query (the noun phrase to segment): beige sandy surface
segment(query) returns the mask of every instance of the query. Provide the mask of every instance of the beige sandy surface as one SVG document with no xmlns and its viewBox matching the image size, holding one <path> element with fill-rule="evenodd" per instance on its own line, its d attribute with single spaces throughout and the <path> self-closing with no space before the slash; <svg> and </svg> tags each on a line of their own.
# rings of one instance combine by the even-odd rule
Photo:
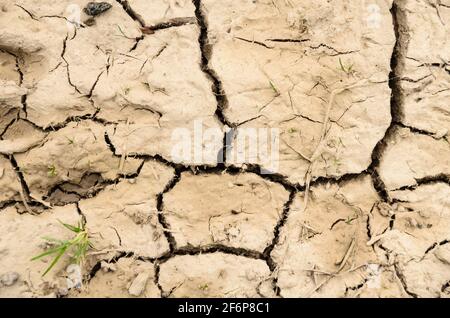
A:
<svg viewBox="0 0 450 318">
<path fill-rule="evenodd" d="M 2 0 L 0 10 L 0 297 L 450 297 L 450 26 L 450 0 L 351 0 L 347 1 L 259 0 L 107 0 L 112 8 L 92 18 L 82 11 L 88 0 Z M 72 224 L 83 221 L 93 244 L 81 266 L 82 285 L 73 286 L 74 268 L 68 252 L 46 276 L 41 276 L 52 259 L 29 260 L 49 247 L 42 237 L 69 239 L 71 234 L 57 220 Z M 250 129 L 278 132 L 276 168 L 258 154 L 240 160 L 239 153 L 252 153 L 252 143 L 238 143 Z M 192 146 L 185 157 L 173 157 L 178 144 L 172 133 L 194 130 L 220 132 L 200 141 L 199 150 Z M 195 133 L 186 135 L 188 145 L 199 145 Z"/>
</svg>

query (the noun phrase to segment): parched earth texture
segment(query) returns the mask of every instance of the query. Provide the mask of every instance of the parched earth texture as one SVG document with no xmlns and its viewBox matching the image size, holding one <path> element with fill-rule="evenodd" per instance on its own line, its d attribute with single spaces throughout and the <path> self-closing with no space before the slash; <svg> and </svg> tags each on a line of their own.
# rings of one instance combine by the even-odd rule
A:
<svg viewBox="0 0 450 318">
<path fill-rule="evenodd" d="M 450 0 L 351 0 L 347 1 L 261 0 L 108 0 L 113 7 L 92 19 L 83 12 L 79 26 L 70 15 L 88 4 L 87 0 L 2 0 L 0 10 L 0 297 L 448 297 L 450 293 Z M 82 268 L 83 286 L 73 286 L 70 255 L 65 255 L 46 276 L 41 277 L 52 258 L 33 261 L 29 259 L 48 248 L 42 236 L 69 239 L 71 234 L 57 220 L 74 225 L 82 218 L 93 242 Z M 239 134 L 249 128 L 269 128 L 279 132 L 279 158 L 277 172 L 263 173 L 268 163 L 257 156 L 241 163 L 233 154 Z M 224 134 L 202 146 L 215 156 L 172 161 L 173 129 L 193 127 L 198 122 L 202 128 L 219 128 Z"/>
</svg>

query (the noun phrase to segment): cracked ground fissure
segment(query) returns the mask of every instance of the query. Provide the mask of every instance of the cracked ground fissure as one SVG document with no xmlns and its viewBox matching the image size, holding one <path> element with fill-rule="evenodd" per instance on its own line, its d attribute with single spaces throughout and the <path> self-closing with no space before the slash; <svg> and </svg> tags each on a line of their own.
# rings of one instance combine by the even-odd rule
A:
<svg viewBox="0 0 450 318">
<path fill-rule="evenodd" d="M 139 16 L 132 8 L 129 4 L 127 0 L 116 0 L 122 7 L 123 9 L 128 15 L 131 19 L 138 22 L 141 26 L 141 27 L 145 27 L 145 23 Z"/>
<path fill-rule="evenodd" d="M 185 255 L 193 255 L 206 254 L 218 252 L 257 259 L 264 260 L 272 272 L 276 269 L 276 265 L 270 255 L 276 244 L 278 243 L 280 231 L 287 219 L 290 207 L 297 192 L 296 188 L 291 185 L 281 181 L 280 178 L 268 175 L 263 175 L 275 182 L 281 183 L 284 187 L 290 190 L 289 199 L 284 205 L 283 212 L 274 230 L 274 236 L 270 245 L 266 247 L 263 253 L 258 252 L 241 248 L 231 247 L 218 244 L 201 247 L 189 247 L 177 248 L 176 241 L 170 231 L 170 226 L 164 216 L 163 209 L 163 196 L 172 189 L 180 179 L 182 171 L 187 171 L 188 167 L 170 163 L 158 156 L 154 156 L 152 159 L 175 168 L 175 175 L 166 186 L 163 192 L 157 195 L 157 201 L 158 221 L 163 227 L 165 236 L 169 243 L 170 251 L 163 256 L 150 260 L 155 263 L 155 283 L 160 289 L 162 296 L 164 296 L 159 283 L 159 266 L 174 256 Z M 233 126 L 228 124 L 222 112 L 227 102 L 226 96 L 223 91 L 221 83 L 217 77 L 208 65 L 211 52 L 207 47 L 208 33 L 206 22 L 201 10 L 201 4 L 199 0 L 194 0 L 195 10 L 201 31 L 199 38 L 199 42 L 202 54 L 202 63 L 201 67 L 212 81 L 212 88 L 217 100 L 217 109 L 216 114 L 218 118 L 224 125 Z M 224 166 L 220 164 L 216 167 L 210 168 L 207 167 L 199 168 L 200 173 L 209 173 L 213 172 L 218 173 L 225 171 Z M 122 252 L 112 261 L 116 262 L 122 257 L 135 257 L 132 253 Z M 100 268 L 100 262 L 93 267 L 90 273 L 89 279 L 93 278 Z M 115 148 L 106 133 L 105 135 L 105 141 L 115 155 Z M 228 172 L 241 173 L 243 169 L 234 169 L 231 167 L 226 169 Z M 279 295 L 279 291 L 276 285 L 276 279 L 274 279 L 273 286 L 275 292 Z M 225 143 L 223 153 L 225 156 L 227 144 Z M 255 173 L 262 175 L 257 173 L 258 167 L 251 169 Z M 224 142 L 228 136 L 225 133 Z M 149 160 L 148 155 L 145 160 Z"/>
<path fill-rule="evenodd" d="M 222 83 L 216 73 L 209 66 L 209 62 L 211 57 L 212 51 L 211 45 L 209 44 L 207 20 L 203 12 L 201 0 L 192 0 L 195 7 L 195 14 L 200 31 L 199 39 L 198 39 L 200 47 L 201 55 L 201 68 L 203 71 L 212 82 L 212 89 L 216 99 L 217 104 L 217 108 L 215 113 L 217 117 L 224 126 L 233 127 L 235 126 L 227 120 L 222 111 L 228 106 L 228 100 L 222 86 Z"/>
<path fill-rule="evenodd" d="M 155 283 L 158 287 L 162 296 L 166 296 L 159 282 L 160 265 L 166 262 L 175 256 L 209 254 L 218 252 L 251 258 L 265 261 L 274 276 L 277 265 L 270 255 L 280 238 L 280 232 L 287 220 L 295 195 L 301 191 L 305 191 L 306 187 L 299 184 L 290 183 L 282 174 L 261 174 L 261 166 L 252 164 L 239 168 L 220 163 L 212 167 L 201 165 L 197 166 L 176 164 L 158 155 L 153 156 L 135 154 L 128 158 L 144 159 L 136 173 L 121 176 L 114 180 L 104 181 L 93 195 L 94 197 L 108 185 L 119 182 L 123 179 L 130 179 L 138 177 L 145 162 L 153 160 L 174 169 L 174 176 L 166 185 L 163 191 L 158 194 L 156 199 L 158 215 L 158 220 L 164 230 L 164 234 L 169 244 L 169 251 L 156 258 L 142 257 L 131 252 L 123 251 L 117 251 L 116 256 L 107 262 L 114 263 L 124 257 L 133 257 L 140 260 L 154 262 L 155 270 Z M 219 174 L 223 173 L 236 174 L 247 172 L 255 174 L 262 178 L 282 185 L 289 193 L 289 199 L 285 202 L 282 213 L 275 227 L 272 242 L 261 252 L 243 248 L 231 247 L 219 244 L 215 244 L 199 247 L 178 247 L 175 239 L 170 230 L 170 225 L 164 215 L 164 195 L 172 190 L 181 179 L 181 172 L 191 171 L 195 174 Z M 409 128 L 413 132 L 418 134 L 432 136 L 428 131 L 404 125 L 400 120 L 402 116 L 400 105 L 401 101 L 400 80 L 397 71 L 406 44 L 402 38 L 400 21 L 404 21 L 404 17 L 398 18 L 402 13 L 395 0 L 391 9 L 396 41 L 391 60 L 391 71 L 389 75 L 389 86 L 391 90 L 391 122 L 383 137 L 377 144 L 372 153 L 372 161 L 368 168 L 359 174 L 347 174 L 336 178 L 330 177 L 320 177 L 311 182 L 312 186 L 325 184 L 330 182 L 338 184 L 358 178 L 362 175 L 371 175 L 374 186 L 382 201 L 391 203 L 396 201 L 389 198 L 386 186 L 377 171 L 380 164 L 380 160 L 397 126 Z M 226 118 L 223 111 L 228 106 L 228 100 L 221 81 L 215 72 L 209 65 L 212 49 L 208 39 L 208 25 L 200 0 L 193 0 L 197 22 L 200 32 L 198 40 L 201 53 L 201 68 L 211 82 L 211 88 L 217 103 L 215 114 L 224 127 L 233 128 L 237 126 Z M 69 117 L 63 123 L 43 129 L 27 119 L 26 108 L 27 95 L 23 95 L 22 100 L 23 110 L 25 114 L 24 120 L 44 132 L 49 133 L 66 127 L 69 123 L 87 120 L 92 120 L 105 125 L 112 124 L 96 118 L 96 114 Z M 6 157 L 13 167 L 21 184 L 27 203 L 33 206 L 40 206 L 44 209 L 49 208 L 31 198 L 29 188 L 14 155 Z M 414 189 L 420 185 L 441 182 L 450 184 L 448 175 L 442 174 L 418 179 L 416 186 L 404 186 L 398 190 Z M 148 27 L 151 31 L 191 24 L 192 20 L 176 20 L 171 22 L 163 23 Z M 118 1 L 129 16 L 143 27 L 147 26 L 136 14 L 127 1 Z M 409 290 L 403 274 L 396 264 L 395 271 L 406 293 L 413 297 L 419 296 Z M 224 133 L 223 147 L 219 156 L 226 157 L 227 149 L 231 146 L 230 134 Z M 105 132 L 105 142 L 113 154 L 118 157 L 116 150 L 108 135 Z M 90 281 L 101 268 L 100 261 L 92 267 L 89 276 Z M 277 277 L 273 276 L 273 288 L 276 294 L 280 297 L 280 290 L 277 284 Z M 23 74 L 19 66 L 19 59 L 16 55 L 17 68 L 20 75 L 20 85 L 23 81 Z M 59 183 L 49 191 L 48 196 L 57 189 L 64 191 Z M 290 39 L 273 39 L 274 42 L 295 42 Z M 361 288 L 366 282 L 347 289 L 355 290 Z M 101 75 L 100 73 L 90 92 L 91 96 Z M 65 40 L 61 57 L 65 62 L 64 55 L 66 48 Z M 84 215 L 77 202 L 77 210 L 84 219 Z M 2 203 L 3 207 L 20 201 Z M 66 61 L 67 72 L 70 83 L 69 65 Z M 427 251 L 431 250 L 445 241 L 433 245 Z M 4 134 L 17 118 L 5 128 Z M 135 48 L 143 37 L 136 40 Z M 381 246 L 385 253 L 389 254 L 388 250 Z M 77 90 L 76 86 L 72 85 Z"/>
<path fill-rule="evenodd" d="M 391 71 L 389 75 L 389 86 L 391 90 L 390 108 L 391 114 L 391 121 L 390 125 L 386 131 L 384 136 L 376 145 L 372 153 L 372 162 L 368 169 L 372 177 L 374 186 L 383 201 L 389 201 L 389 196 L 384 183 L 380 177 L 377 169 L 380 163 L 380 159 L 383 154 L 392 135 L 399 117 L 400 116 L 399 99 L 400 94 L 399 79 L 397 72 L 398 65 L 401 53 L 402 45 L 400 37 L 399 20 L 397 16 L 400 13 L 395 0 L 392 5 L 391 12 L 395 36 L 396 39 L 390 63 Z"/>
<path fill-rule="evenodd" d="M 395 129 L 399 122 L 402 116 L 400 107 L 401 99 L 400 76 L 398 75 L 399 65 L 404 57 L 405 47 L 407 43 L 403 37 L 401 28 L 406 27 L 401 25 L 401 21 L 405 21 L 403 13 L 397 4 L 397 0 L 393 0 L 391 10 L 392 20 L 396 39 L 390 63 L 391 67 L 391 71 L 389 75 L 389 86 L 391 90 L 391 103 L 390 107 L 391 113 L 391 121 L 390 125 L 386 131 L 385 135 L 377 144 L 372 154 L 372 162 L 368 170 L 371 174 L 374 186 L 383 202 L 392 202 L 385 185 L 378 173 L 378 169 L 381 157 L 385 151 L 387 145 L 391 139 Z M 410 297 L 416 298 L 419 296 L 409 290 L 406 280 L 397 263 L 394 263 L 394 271 L 404 290 Z M 391 216 L 388 228 L 392 230 L 395 222 L 395 214 Z M 378 245 L 384 252 L 388 259 L 391 252 L 381 244 Z M 369 232 L 370 226 L 367 227 Z"/>
<path fill-rule="evenodd" d="M 155 160 L 165 165 L 175 168 L 175 176 L 166 186 L 165 190 L 157 196 L 158 220 L 165 229 L 164 233 L 170 245 L 170 252 L 152 261 L 164 262 L 176 255 L 195 255 L 220 251 L 225 253 L 265 260 L 272 272 L 275 270 L 276 265 L 269 255 L 278 241 L 280 231 L 287 219 L 289 213 L 289 209 L 295 195 L 299 191 L 304 191 L 305 187 L 298 184 L 293 184 L 287 181 L 285 176 L 274 174 L 260 174 L 261 166 L 253 164 L 248 165 L 244 168 L 239 168 L 232 166 L 225 167 L 222 163 L 214 167 L 202 166 L 187 166 L 173 163 L 159 156 L 134 155 L 129 157 L 147 160 Z M 282 214 L 274 230 L 274 235 L 272 243 L 262 253 L 254 251 L 220 245 L 196 248 L 187 248 L 177 249 L 175 240 L 170 232 L 170 226 L 164 218 L 163 210 L 163 196 L 174 187 L 179 180 L 181 172 L 194 170 L 196 174 L 219 174 L 225 172 L 235 174 L 250 172 L 270 181 L 281 184 L 290 193 Z M 202 55 L 201 62 L 201 68 L 208 76 L 212 83 L 212 89 L 217 101 L 216 116 L 224 126 L 233 127 L 237 126 L 225 118 L 223 112 L 228 102 L 220 80 L 215 73 L 209 66 L 209 62 L 211 54 L 211 48 L 208 42 L 208 31 L 206 19 L 203 13 L 200 0 L 193 0 L 195 7 L 195 12 L 200 30 L 199 43 Z M 86 120 L 97 120 L 94 115 L 87 115 L 70 117 L 63 123 L 43 129 L 26 119 L 23 119 L 45 132 L 57 131 L 65 127 L 70 123 Z M 335 178 L 320 177 L 310 185 L 317 185 L 329 182 L 344 182 L 360 176 L 369 172 L 374 176 L 375 169 L 369 169 L 359 174 L 350 174 Z M 11 162 L 19 177 L 29 204 L 38 206 L 42 204 L 30 198 L 27 184 L 13 156 L 11 156 Z M 144 26 L 143 22 L 137 16 L 126 1 L 118 1 L 130 17 Z M 118 156 L 114 147 L 107 134 L 105 134 L 105 141 L 115 156 Z M 128 176 L 123 176 L 119 179 L 105 182 L 104 186 L 118 182 L 122 178 L 133 178 L 138 177 L 138 173 Z M 182 23 L 163 24 L 153 29 L 176 27 L 187 22 L 183 21 Z M 229 142 L 225 133 L 223 151 L 225 155 Z M 378 160 L 378 156 L 383 153 L 375 150 L 374 161 Z M 48 192 L 48 196 L 60 186 L 58 185 Z M 379 194 L 383 199 L 383 186 Z M 65 46 L 64 42 L 62 57 L 64 58 Z M 123 257 L 132 254 L 124 252 Z M 386 136 L 379 144 L 385 143 Z M 380 182 L 376 176 L 374 182 Z M 393 64 L 396 59 L 393 55 Z"/>
<path fill-rule="evenodd" d="M 306 190 L 304 186 L 290 184 L 283 176 L 261 174 L 259 165 L 252 165 L 246 169 L 232 167 L 226 167 L 222 164 L 212 167 L 201 166 L 195 167 L 188 167 L 168 161 L 159 156 L 141 156 L 137 155 L 136 158 L 152 159 L 175 168 L 175 174 L 162 193 L 158 194 L 157 199 L 158 220 L 163 227 L 165 236 L 169 243 L 170 251 L 163 256 L 151 260 L 155 265 L 155 282 L 162 292 L 159 282 L 160 265 L 176 255 L 195 255 L 218 252 L 265 260 L 273 274 L 277 266 L 270 255 L 279 240 L 280 231 L 288 218 L 290 207 L 297 192 Z M 196 248 L 192 247 L 177 249 L 176 241 L 170 231 L 170 225 L 164 217 L 163 206 L 164 194 L 173 189 L 181 177 L 181 172 L 193 170 L 197 173 L 221 173 L 225 171 L 232 173 L 252 172 L 271 181 L 282 184 L 289 192 L 289 199 L 285 204 L 282 214 L 274 230 L 274 236 L 271 244 L 267 246 L 263 253 L 244 249 L 217 245 Z M 376 168 L 382 155 L 385 144 L 390 136 L 390 132 L 396 124 L 397 112 L 397 105 L 398 83 L 395 70 L 400 48 L 398 31 L 397 10 L 395 2 L 391 10 L 396 37 L 396 41 L 391 60 L 391 70 L 389 84 L 392 91 L 391 104 L 391 123 L 383 139 L 379 141 L 373 152 L 371 164 L 367 170 L 357 174 L 344 175 L 338 178 L 330 178 L 322 177 L 312 182 L 312 185 L 333 182 L 344 182 L 368 173 L 372 176 L 374 185 L 383 201 L 388 201 L 388 196 L 384 185 L 377 173 Z M 223 111 L 228 102 L 220 80 L 215 73 L 209 66 L 211 51 L 208 42 L 208 30 L 206 20 L 203 14 L 200 0 L 193 0 L 196 15 L 200 29 L 199 44 L 202 52 L 201 67 L 212 81 L 212 88 L 217 101 L 216 116 L 224 126 L 233 127 L 237 126 L 226 120 Z M 280 297 L 280 290 L 276 283 L 278 278 L 273 277 L 273 288 L 276 295 Z M 122 257 L 137 257 L 127 252 L 123 252 L 113 260 L 117 261 Z M 105 140 L 114 154 L 115 148 L 105 133 Z M 222 151 L 225 155 L 228 146 L 226 134 L 224 140 L 224 146 Z M 91 279 L 99 269 L 98 264 L 90 275 Z"/>
<path fill-rule="evenodd" d="M 399 97 L 398 78 L 395 72 L 399 58 L 400 46 L 397 17 L 395 17 L 397 13 L 395 2 L 391 10 L 392 12 L 397 41 L 395 47 L 391 60 L 391 71 L 389 85 L 392 91 L 391 106 L 391 113 L 392 119 L 390 127 L 388 128 L 384 137 L 379 141 L 374 149 L 372 156 L 372 163 L 366 170 L 358 174 L 349 174 L 334 178 L 332 177 L 319 177 L 316 181 L 311 183 L 311 185 L 325 183 L 330 181 L 335 182 L 350 180 L 364 174 L 368 173 L 372 175 L 375 187 L 383 200 L 387 201 L 388 199 L 385 187 L 375 168 L 379 165 L 379 159 L 382 155 L 387 142 L 390 138 L 391 132 L 399 123 L 397 119 L 399 118 L 398 95 Z M 217 107 L 216 114 L 218 118 L 224 126 L 235 127 L 236 125 L 228 121 L 224 116 L 223 111 L 228 103 L 226 95 L 223 90 L 221 81 L 215 73 L 209 66 L 209 62 L 211 54 L 211 49 L 208 43 L 208 32 L 206 20 L 201 7 L 201 1 L 197 0 L 193 0 L 195 7 L 195 12 L 198 22 L 200 30 L 199 43 L 202 55 L 201 66 L 202 70 L 206 73 L 212 82 L 212 88 L 217 101 Z M 175 168 L 180 172 L 185 171 L 188 169 L 197 170 L 201 173 L 219 173 L 225 170 L 232 173 L 243 172 L 250 172 L 255 173 L 264 178 L 281 184 L 288 190 L 295 189 L 302 192 L 306 187 L 288 182 L 285 176 L 277 174 L 260 174 L 261 166 L 254 164 L 246 165 L 246 168 L 236 168 L 232 166 L 226 167 L 221 163 L 214 167 L 207 167 L 202 165 L 196 166 L 185 166 L 178 164 L 174 164 L 158 155 L 154 156 L 140 155 L 137 154 L 129 157 L 147 159 L 154 159 L 164 164 Z M 85 120 L 93 120 L 103 124 L 110 124 L 103 120 L 96 118 L 96 114 L 88 114 L 86 115 L 69 117 L 62 123 L 46 128 L 42 128 L 36 125 L 32 122 L 26 119 L 25 120 L 44 132 L 48 132 L 60 130 L 72 122 L 77 122 Z M 117 0 L 123 7 L 129 16 L 134 20 L 139 21 L 127 1 L 123 1 Z M 219 154 L 225 156 L 230 145 L 232 136 L 224 134 L 224 147 Z M 162 24 L 162 28 L 180 26 L 176 22 L 175 25 L 167 24 Z M 112 144 L 108 137 L 104 136 L 110 148 Z M 436 180 L 443 180 L 443 178 L 436 178 Z"/>
<path fill-rule="evenodd" d="M 384 202 L 395 203 L 403 202 L 402 200 L 390 198 L 387 191 L 384 183 L 379 176 L 377 169 L 379 167 L 380 159 L 384 152 L 388 143 L 393 137 L 396 127 L 408 128 L 411 132 L 434 137 L 434 135 L 426 131 L 417 128 L 404 125 L 401 121 L 402 115 L 401 109 L 399 105 L 402 104 L 400 83 L 401 79 L 397 71 L 400 63 L 405 57 L 403 54 L 406 50 L 407 41 L 402 37 L 400 29 L 406 27 L 401 25 L 399 21 L 405 21 L 404 14 L 394 0 L 391 11 L 395 28 L 396 42 L 391 61 L 391 71 L 389 85 L 392 91 L 391 100 L 391 123 L 384 137 L 377 145 L 372 156 L 372 163 L 369 169 L 373 179 L 374 186 Z M 439 182 L 450 184 L 449 176 L 444 174 L 440 174 L 436 176 L 429 176 L 419 179 L 415 179 L 416 185 L 402 186 L 394 191 L 413 190 L 423 185 L 441 183 Z M 397 261 L 393 265 L 394 272 L 404 291 L 407 295 L 413 298 L 419 298 L 418 294 L 410 290 L 406 278 Z M 435 248 L 448 242 L 446 239 L 442 241 L 433 243 L 425 252 L 423 257 Z M 382 244 L 377 245 L 385 254 L 388 259 L 393 251 L 387 248 Z M 394 213 L 389 222 L 389 226 L 385 229 L 384 234 L 388 229 L 393 230 L 396 218 Z M 367 227 L 370 240 L 371 238 L 370 227 L 368 223 Z"/>
</svg>

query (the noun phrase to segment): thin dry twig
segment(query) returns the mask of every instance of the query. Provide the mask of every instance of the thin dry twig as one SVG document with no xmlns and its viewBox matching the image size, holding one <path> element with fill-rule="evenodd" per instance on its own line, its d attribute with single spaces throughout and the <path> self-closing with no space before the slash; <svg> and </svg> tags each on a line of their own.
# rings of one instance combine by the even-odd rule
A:
<svg viewBox="0 0 450 318">
<path fill-rule="evenodd" d="M 336 96 L 343 92 L 353 88 L 358 88 L 370 85 L 371 83 L 367 80 L 363 80 L 340 88 L 335 89 L 331 92 L 323 122 L 319 141 L 317 146 L 310 159 L 310 163 L 306 173 L 305 182 L 306 185 L 305 190 L 304 203 L 303 210 L 306 210 L 309 198 L 310 185 L 312 178 L 312 173 L 315 167 L 315 164 L 317 160 L 322 154 L 325 148 L 328 126 L 330 119 L 330 115 L 334 100 Z"/>
</svg>

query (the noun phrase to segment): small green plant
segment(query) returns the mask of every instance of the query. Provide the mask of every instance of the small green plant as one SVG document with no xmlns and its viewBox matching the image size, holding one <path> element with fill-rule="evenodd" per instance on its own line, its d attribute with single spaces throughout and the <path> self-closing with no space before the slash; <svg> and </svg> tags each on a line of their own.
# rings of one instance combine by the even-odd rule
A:
<svg viewBox="0 0 450 318">
<path fill-rule="evenodd" d="M 31 261 L 37 260 L 47 256 L 54 256 L 53 260 L 45 271 L 41 276 L 45 276 L 57 263 L 66 252 L 73 251 L 72 260 L 73 262 L 79 265 L 84 261 L 87 252 L 89 248 L 92 248 L 92 245 L 89 240 L 89 235 L 82 221 L 79 221 L 77 226 L 70 225 L 58 220 L 64 227 L 74 233 L 73 239 L 67 240 L 61 240 L 53 238 L 47 237 L 43 237 L 47 242 L 53 246 L 46 251 L 32 258 Z"/>
<path fill-rule="evenodd" d="M 350 225 L 353 223 L 351 222 L 355 220 L 359 217 L 356 216 L 353 216 L 353 217 L 348 216 L 346 220 L 345 219 L 345 223 L 348 225 Z"/>
<path fill-rule="evenodd" d="M 68 144 L 71 145 L 73 145 L 75 141 L 74 138 L 70 138 L 66 136 L 67 141 L 68 139 Z"/>
<path fill-rule="evenodd" d="M 269 81 L 270 86 L 271 88 L 274 92 L 276 97 L 280 96 L 280 92 L 279 91 L 276 87 L 272 81 Z"/>
<path fill-rule="evenodd" d="M 55 165 L 50 165 L 49 164 L 47 173 L 48 177 L 53 178 L 51 177 L 56 177 L 58 173 L 57 172 Z"/>
<path fill-rule="evenodd" d="M 345 73 L 348 75 L 352 75 L 354 72 L 353 68 L 353 64 L 347 65 L 345 65 L 342 61 L 340 57 L 339 59 L 340 69 Z"/>
<path fill-rule="evenodd" d="M 200 290 L 205 291 L 209 289 L 209 287 L 207 283 L 206 283 L 202 285 L 201 285 L 198 287 Z"/>
</svg>

